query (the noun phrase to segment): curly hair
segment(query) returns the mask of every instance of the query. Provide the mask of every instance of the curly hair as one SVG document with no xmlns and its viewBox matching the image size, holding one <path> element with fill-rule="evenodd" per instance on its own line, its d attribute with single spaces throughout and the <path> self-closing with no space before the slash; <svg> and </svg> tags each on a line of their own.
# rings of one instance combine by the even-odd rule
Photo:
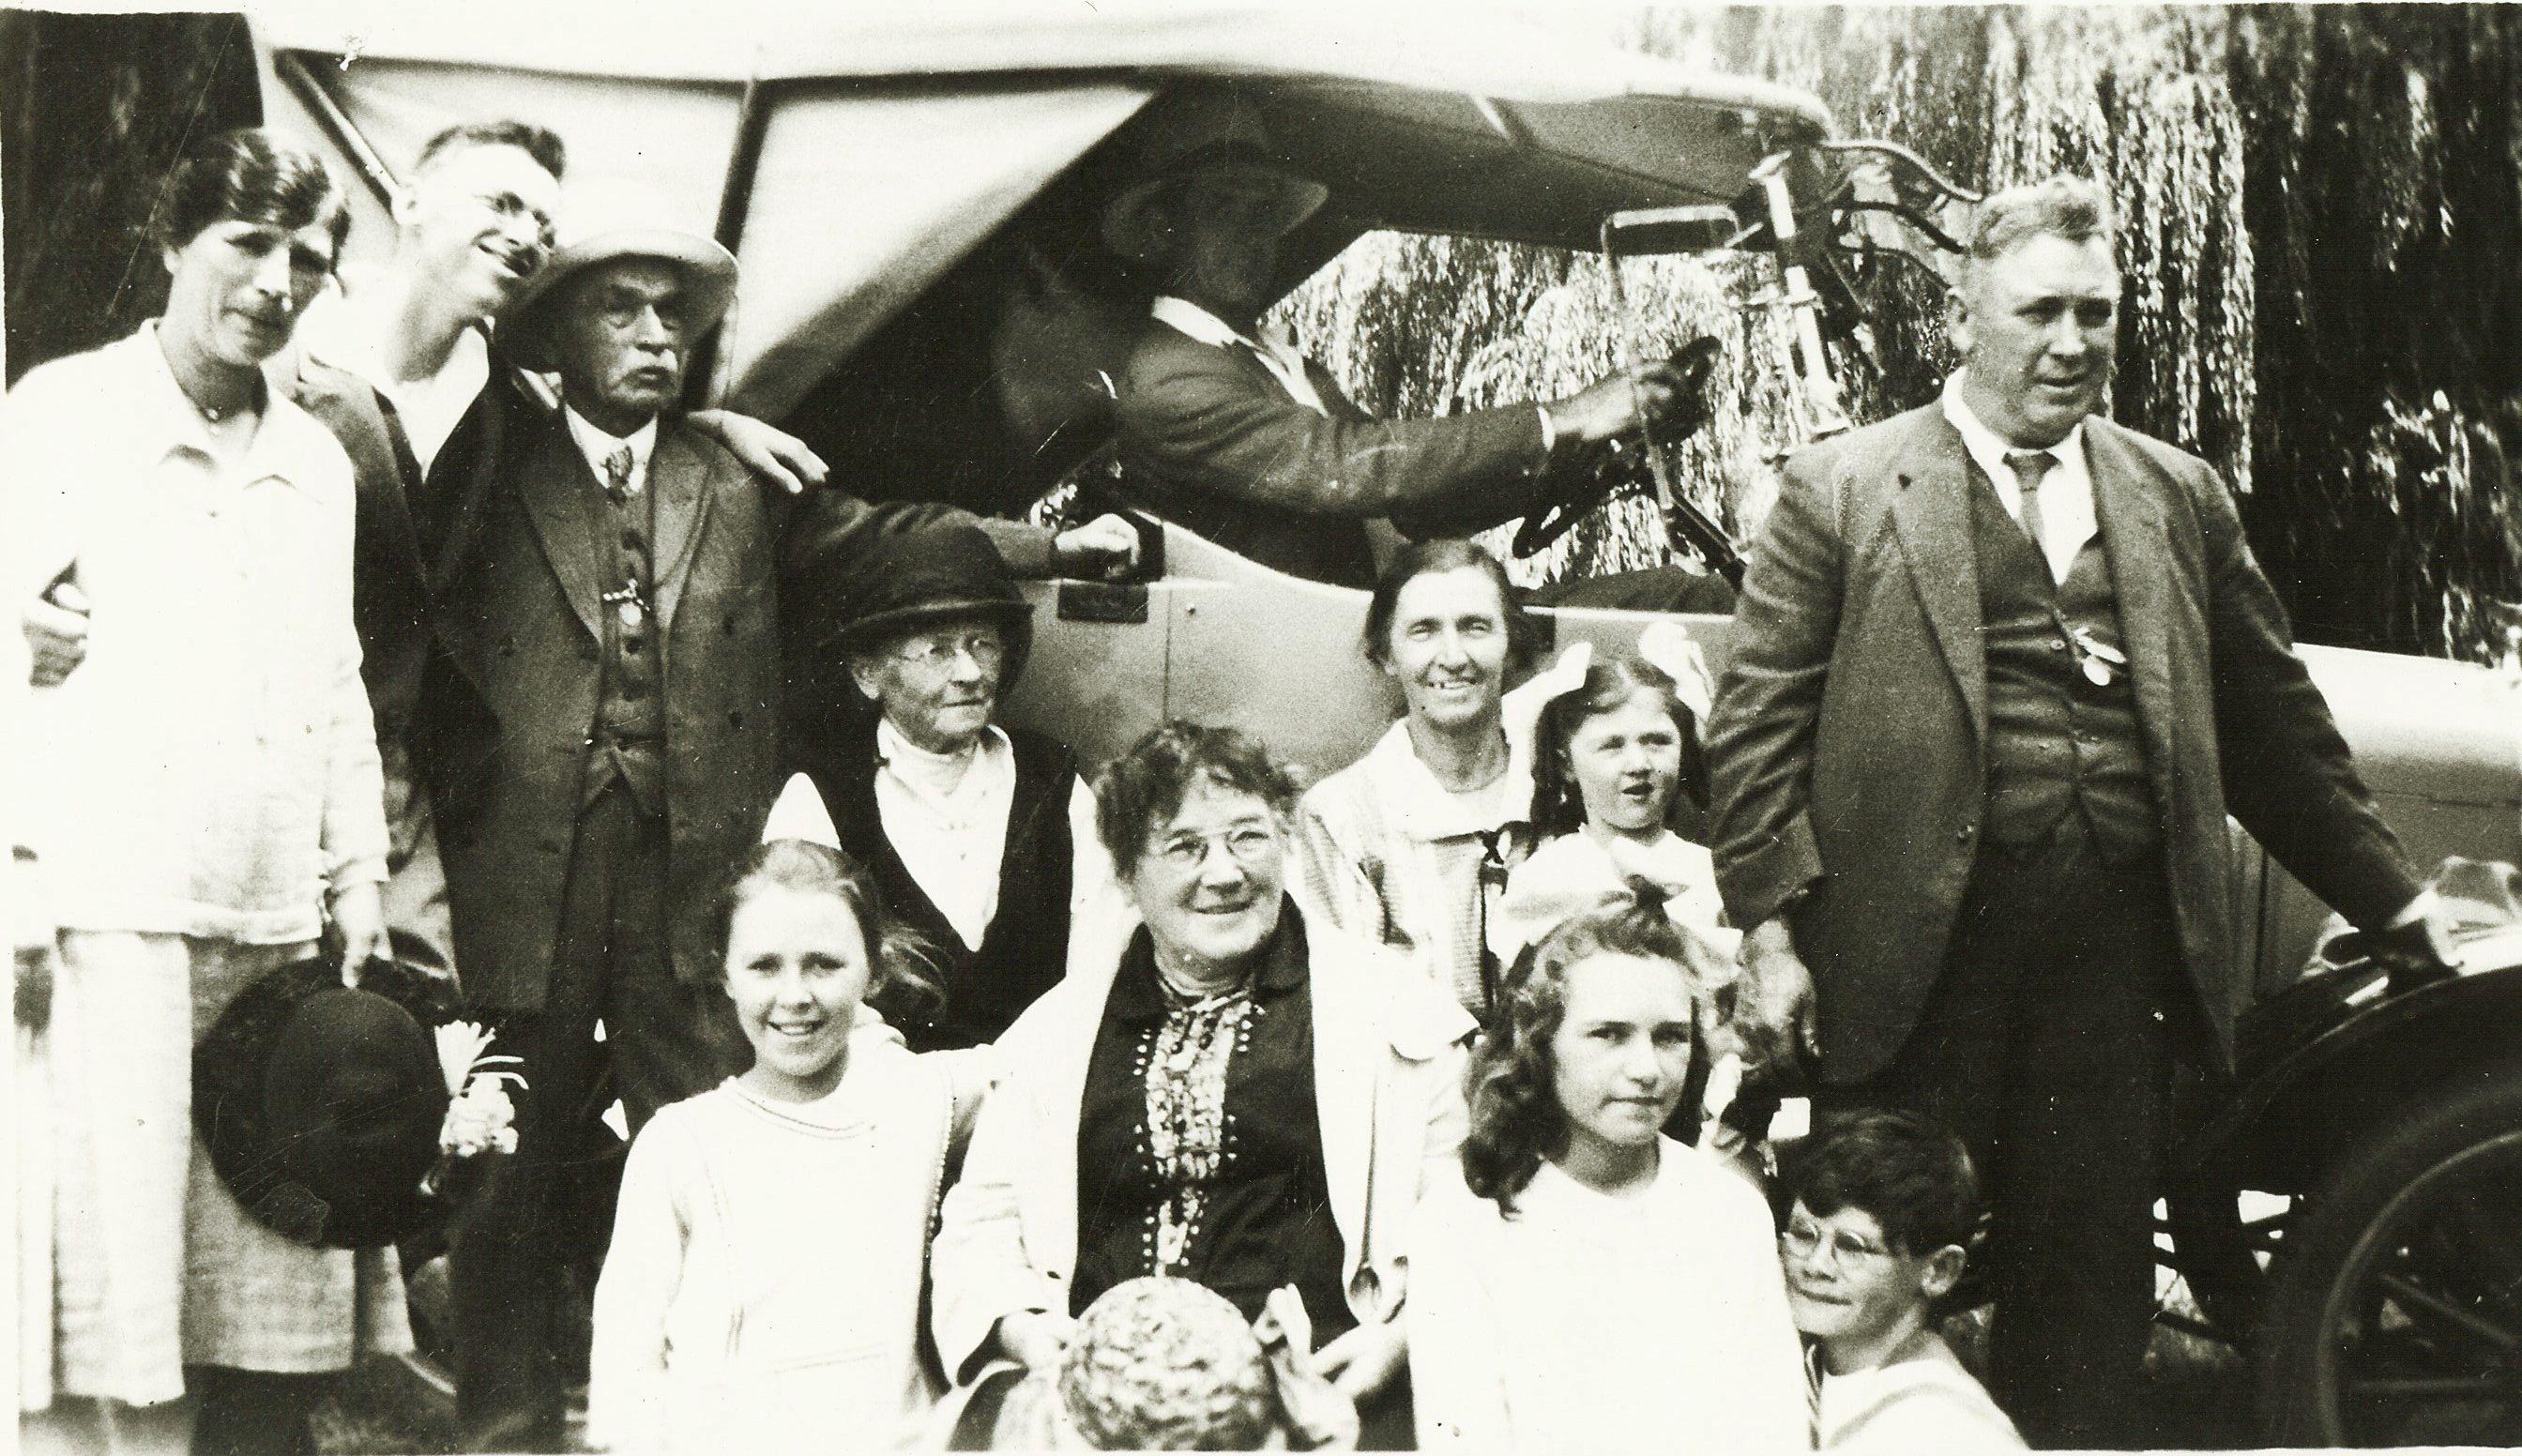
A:
<svg viewBox="0 0 2522 1456">
<path fill-rule="evenodd" d="M 1513 584 L 1502 562 L 1480 542 L 1463 539 L 1433 538 L 1410 543 L 1397 552 L 1373 587 L 1360 639 L 1367 660 L 1379 668 L 1389 665 L 1392 623 L 1402 588 L 1419 577 L 1468 569 L 1479 571 L 1490 578 L 1497 589 L 1507 630 L 1509 673 L 1520 673 L 1537 661 L 1546 644 L 1544 623 L 1526 609 L 1523 590 Z"/>
<path fill-rule="evenodd" d="M 1706 1053 L 1717 1009 L 1708 981 L 1717 957 L 1689 930 L 1668 917 L 1655 896 L 1642 896 L 1568 919 L 1518 958 L 1501 990 L 1498 1006 L 1473 1052 L 1465 1078 L 1470 1123 L 1460 1151 L 1466 1184 L 1475 1196 L 1493 1199 L 1508 1217 L 1516 1216 L 1515 1197 L 1527 1187 L 1543 1161 L 1565 1152 L 1570 1133 L 1556 1089 L 1557 1069 L 1550 1046 L 1565 1020 L 1567 972 L 1598 955 L 1630 956 L 1671 963 L 1685 977 L 1693 1008 L 1692 1084 Z"/>
<path fill-rule="evenodd" d="M 1152 833 L 1179 812 L 1193 783 L 1202 780 L 1259 798 L 1283 822 L 1292 813 L 1297 797 L 1295 782 L 1259 742 L 1237 730 L 1171 720 L 1144 733 L 1129 751 L 1106 767 L 1096 781 L 1097 835 L 1111 858 L 1116 873 L 1126 880 L 1135 871 Z"/>
<path fill-rule="evenodd" d="M 777 888 L 805 894 L 827 894 L 842 901 L 865 935 L 871 973 L 865 999 L 890 1018 L 941 1010 L 947 999 L 936 968 L 933 950 L 885 910 L 871 873 L 844 851 L 808 840 L 780 838 L 757 846 L 738 861 L 718 900 L 713 920 L 715 943 L 724 959 L 735 911 L 764 888 Z"/>
<path fill-rule="evenodd" d="M 1546 702 L 1538 717 L 1535 737 L 1533 828 L 1544 839 L 1573 832 L 1585 823 L 1584 806 L 1571 762 L 1570 745 L 1576 732 L 1592 718 L 1617 710 L 1640 691 L 1657 693 L 1679 732 L 1681 747 L 1679 792 L 1664 813 L 1669 824 L 1683 801 L 1704 811 L 1707 804 L 1708 782 L 1705 756 L 1695 712 L 1681 700 L 1672 678 L 1641 657 L 1623 654 L 1596 657 L 1581 684 Z"/>
<path fill-rule="evenodd" d="M 1974 1160 L 1959 1138 L 1932 1118 L 1904 1110 L 1866 1108 L 1828 1120 L 1781 1156 L 1781 1197 L 1823 1218 L 1850 1208 L 1874 1217 L 1892 1250 L 1905 1256 L 1925 1255 L 1947 1245 L 1969 1247 L 1983 1218 Z"/>
</svg>

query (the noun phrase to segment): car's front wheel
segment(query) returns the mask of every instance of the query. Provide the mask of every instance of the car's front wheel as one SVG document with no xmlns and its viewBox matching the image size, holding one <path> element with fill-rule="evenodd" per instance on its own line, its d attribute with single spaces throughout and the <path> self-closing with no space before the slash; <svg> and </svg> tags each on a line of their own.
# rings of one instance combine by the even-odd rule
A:
<svg viewBox="0 0 2522 1456">
<path fill-rule="evenodd" d="M 2460 1075 L 2407 1115 L 2371 1123 L 2340 1156 L 2278 1247 L 2265 1308 L 2262 1393 L 2270 1434 L 2287 1445 L 2522 1444 L 2522 1059 Z"/>
</svg>

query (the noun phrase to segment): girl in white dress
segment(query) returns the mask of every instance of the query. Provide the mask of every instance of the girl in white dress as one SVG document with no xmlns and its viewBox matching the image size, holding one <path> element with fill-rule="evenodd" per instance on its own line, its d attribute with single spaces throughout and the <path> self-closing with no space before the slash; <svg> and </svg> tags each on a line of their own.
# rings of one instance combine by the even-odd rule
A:
<svg viewBox="0 0 2522 1456">
<path fill-rule="evenodd" d="M 1637 655 L 1613 655 L 1591 661 L 1578 683 L 1542 706 L 1534 729 L 1533 829 L 1542 843 L 1510 875 L 1499 912 L 1488 919 L 1490 948 L 1505 964 L 1566 918 L 1623 895 L 1633 881 L 1646 880 L 1663 896 L 1666 912 L 1730 957 L 1737 936 L 1719 925 L 1722 910 L 1709 850 L 1675 833 L 1674 822 L 1691 819 L 1705 808 L 1707 778 L 1697 724 L 1707 705 L 1706 678 L 1694 642 L 1665 638 L 1651 628 Z"/>
<path fill-rule="evenodd" d="M 1471 1113 L 1458 1181 L 1440 1185 L 1422 1205 L 1412 1241 L 1408 1334 L 1420 1445 L 1468 1450 L 1800 1450 L 1809 1439 L 1805 1389 L 1767 1203 L 1749 1179 L 1658 1131 L 1684 1094 L 1705 1003 L 1696 983 L 1715 960 L 1707 947 L 1658 910 L 1632 904 L 1595 911 L 1564 923 L 1509 977 L 1500 1014 L 1475 1053 L 1468 1078 Z"/>
<path fill-rule="evenodd" d="M 980 1097 L 984 1053 L 910 1054 L 887 1026 L 861 1011 L 871 989 L 925 979 L 878 906 L 869 876 L 833 845 L 827 816 L 801 775 L 772 814 L 773 832 L 804 807 L 806 837 L 775 837 L 741 863 L 726 900 L 724 986 L 756 1057 L 753 1068 L 709 1092 L 663 1109 L 640 1134 L 628 1158 L 612 1245 L 594 1296 L 589 1434 L 611 1450 L 750 1451 L 861 1450 L 908 1444 L 943 1386 L 918 1339 L 927 1245 L 947 1162 Z"/>
</svg>

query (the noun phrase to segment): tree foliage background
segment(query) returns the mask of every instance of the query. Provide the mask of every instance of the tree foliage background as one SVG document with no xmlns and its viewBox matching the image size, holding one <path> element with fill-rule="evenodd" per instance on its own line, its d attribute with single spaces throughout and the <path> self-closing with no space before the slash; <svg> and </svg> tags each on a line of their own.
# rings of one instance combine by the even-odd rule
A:
<svg viewBox="0 0 2522 1456">
<path fill-rule="evenodd" d="M 2497 653 L 2522 594 L 2522 508 L 2509 460 L 2522 441 L 2522 10 L 2503 6 L 1531 8 L 1530 19 L 1694 65 L 1771 77 L 1818 93 L 1845 133 L 1900 140 L 1963 185 L 1983 190 L 2071 167 L 2102 177 L 2122 203 L 2127 291 L 2114 413 L 2215 460 L 2239 492 L 2256 546 L 2308 639 L 2478 658 Z M 0 176 L 6 184 L 9 371 L 122 334 L 157 307 L 164 282 L 144 240 L 154 183 L 187 135 L 255 119 L 250 58 L 233 17 L 0 14 Z M 1599 260 L 1456 241 L 1370 236 L 1290 299 L 1282 315 L 1371 409 L 1412 415 L 1575 389 L 1622 359 L 1628 348 Z M 1708 331 L 1726 344 L 1716 421 L 1677 461 L 1693 494 L 1738 530 L 1756 515 L 1775 451 L 1805 433 L 1789 389 L 1785 318 L 1749 301 L 1775 285 L 1764 258 L 1719 256 L 1633 264 L 1625 277 L 1646 352 Z M 1860 421 L 1929 400 L 1951 360 L 1935 286 L 1902 282 L 1873 322 L 1871 352 L 1838 348 L 1835 364 Z M 1528 573 L 1549 578 L 1664 560 L 1661 533 L 1644 502 L 1625 501 L 1585 522 Z"/>
<path fill-rule="evenodd" d="M 1584 18 L 1614 42 L 1672 59 L 1807 87 L 1827 102 L 1843 133 L 1899 140 L 1962 185 L 1984 191 L 2068 169 L 2097 176 L 2120 201 L 2125 293 L 2115 417 L 2205 455 L 2240 491 L 2255 545 L 2309 640 L 2484 659 L 2502 649 L 2522 596 L 2522 507 L 2509 461 L 2522 428 L 2522 13 L 2502 6 L 2325 7 L 1669 9 Z M 1284 305 L 1282 316 L 1378 413 L 1412 414 L 1572 390 L 1620 361 L 1625 345 L 1601 260 L 1517 248 L 1383 235 L 1364 240 Z M 1695 497 L 1738 529 L 1756 512 L 1772 471 L 1767 455 L 1805 433 L 1789 392 L 1786 318 L 1749 301 L 1775 283 L 1765 258 L 1720 257 L 1625 265 L 1642 353 L 1710 331 L 1727 346 L 1717 419 L 1677 460 Z M 1873 322 L 1871 352 L 1835 346 L 1833 361 L 1860 422 L 1931 400 L 1952 360 L 1936 285 L 1900 283 Z M 1650 505 L 1632 499 L 1587 522 L 1525 573 L 1543 579 L 1654 563 L 1667 554 Z"/>
</svg>

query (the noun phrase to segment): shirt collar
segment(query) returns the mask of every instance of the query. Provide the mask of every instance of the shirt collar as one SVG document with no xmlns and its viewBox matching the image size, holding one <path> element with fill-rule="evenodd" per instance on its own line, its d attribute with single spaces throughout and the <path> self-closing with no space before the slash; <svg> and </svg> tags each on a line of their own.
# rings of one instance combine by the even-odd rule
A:
<svg viewBox="0 0 2522 1456">
<path fill-rule="evenodd" d="M 1961 436 L 1969 455 L 1991 480 L 2013 480 L 2012 467 L 2006 463 L 2006 455 L 2032 452 L 2013 446 L 1983 422 L 1968 405 L 1962 392 L 1966 371 L 1957 369 L 1947 380 L 1939 399 L 1945 416 Z M 2045 449 L 2062 463 L 2081 459 L 2081 421 L 2078 421 L 2061 441 Z"/>
<path fill-rule="evenodd" d="M 1371 784 L 1391 826 L 1422 841 L 1435 841 L 1492 832 L 1506 824 L 1530 819 L 1532 769 L 1529 743 L 1508 732 L 1509 761 L 1505 775 L 1508 785 L 1494 797 L 1452 794 L 1417 755 L 1406 718 L 1392 726 L 1367 755 Z M 1503 816 L 1479 814 L 1476 805 L 1499 805 Z"/>
<path fill-rule="evenodd" d="M 1128 1024 L 1148 1024 L 1159 1021 L 1172 1009 L 1155 968 L 1150 931 L 1143 924 L 1134 930 L 1117 971 L 1107 1003 L 1107 1015 Z M 1308 937 L 1293 897 L 1283 898 L 1279 923 L 1263 953 L 1264 958 L 1252 983 L 1256 999 L 1266 1003 L 1309 986 Z"/>
<path fill-rule="evenodd" d="M 157 320 L 151 319 L 123 342 L 141 404 L 134 418 L 131 442 L 152 465 L 180 448 L 213 461 L 221 458 L 201 412 L 176 380 L 163 350 Z M 260 419 L 233 476 L 241 485 L 269 480 L 302 490 L 322 466 L 321 453 L 340 453 L 331 432 L 292 403 L 285 390 L 272 388 L 267 371 L 261 381 Z"/>
<path fill-rule="evenodd" d="M 1258 341 L 1238 332 L 1211 312 L 1189 301 L 1174 296 L 1159 296 L 1150 306 L 1151 317 L 1172 327 L 1198 342 L 1225 349 L 1239 344 L 1256 349 L 1261 347 Z"/>
<path fill-rule="evenodd" d="M 932 796 L 917 777 L 895 771 L 891 775 L 920 799 L 958 797 L 977 788 L 1004 763 L 1011 762 L 1012 746 L 1003 729 L 993 723 L 985 726 L 967 770 L 950 796 Z M 932 762 L 943 758 L 910 741 L 895 728 L 890 720 L 879 716 L 874 735 L 878 770 L 888 770 L 897 759 L 906 762 Z"/>
<path fill-rule="evenodd" d="M 564 415 L 573 440 L 600 482 L 605 476 L 605 460 L 627 443 L 632 452 L 631 476 L 634 481 L 643 478 L 657 438 L 659 421 L 653 416 L 629 437 L 617 437 L 587 421 L 572 407 L 564 403 Z"/>
</svg>

